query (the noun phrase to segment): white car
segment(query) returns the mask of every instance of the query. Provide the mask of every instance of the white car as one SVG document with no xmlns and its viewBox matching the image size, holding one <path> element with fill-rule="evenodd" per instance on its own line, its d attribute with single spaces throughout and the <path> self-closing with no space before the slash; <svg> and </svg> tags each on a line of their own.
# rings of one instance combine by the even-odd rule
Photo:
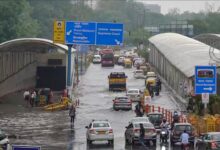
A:
<svg viewBox="0 0 220 150">
<path fill-rule="evenodd" d="M 142 70 L 135 70 L 134 73 L 134 77 L 137 79 L 143 79 L 147 77 L 144 75 L 144 71 Z"/>
<path fill-rule="evenodd" d="M 155 129 L 152 123 L 144 121 L 139 121 L 141 122 L 130 122 L 128 126 L 126 128 L 125 135 L 125 139 L 126 145 L 128 144 L 132 144 L 132 145 L 136 143 L 134 142 L 139 142 L 140 132 L 140 124 L 143 124 L 143 126 L 145 130 L 144 142 L 147 142 L 145 143 L 152 141 L 155 147 L 156 144 L 157 134 Z"/>
<path fill-rule="evenodd" d="M 138 89 L 129 89 L 126 94 L 132 101 L 140 101 L 141 99 L 141 91 Z"/>
<path fill-rule="evenodd" d="M 125 57 L 119 57 L 118 61 L 118 65 L 124 65 L 124 61 Z"/>
<path fill-rule="evenodd" d="M 134 66 L 136 67 L 138 64 L 141 65 L 144 63 L 144 59 L 140 58 L 136 59 L 134 62 Z"/>
<path fill-rule="evenodd" d="M 101 56 L 99 55 L 94 55 L 93 58 L 93 63 L 101 63 Z"/>
<path fill-rule="evenodd" d="M 93 141 L 108 141 L 109 144 L 114 145 L 114 137 L 113 130 L 108 120 L 94 120 L 88 125 L 90 126 L 86 126 L 87 130 L 86 134 L 87 142 L 88 145 L 92 144 Z"/>
<path fill-rule="evenodd" d="M 142 122 L 150 122 L 149 118 L 147 117 L 136 117 L 132 118 L 129 122 L 129 123 Z"/>
</svg>

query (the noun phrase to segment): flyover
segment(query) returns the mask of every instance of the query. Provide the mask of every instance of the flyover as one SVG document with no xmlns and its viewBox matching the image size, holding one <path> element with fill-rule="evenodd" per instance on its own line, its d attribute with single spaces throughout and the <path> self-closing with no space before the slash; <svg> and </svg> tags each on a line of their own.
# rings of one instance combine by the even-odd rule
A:
<svg viewBox="0 0 220 150">
<path fill-rule="evenodd" d="M 46 87 L 51 88 L 54 90 L 60 90 L 66 88 L 66 73 L 67 57 L 68 47 L 64 45 L 60 44 L 53 43 L 53 41 L 47 39 L 37 38 L 19 38 L 21 39 L 16 39 L 1 43 L 0 46 L 0 97 L 8 94 L 14 92 L 28 88 L 33 88 L 38 87 L 36 88 Z M 74 76 L 74 70 L 72 70 L 72 80 Z M 74 68 L 74 61 L 72 60 L 72 64 L 72 68 Z M 72 56 L 75 50 L 76 49 L 72 49 Z"/>
</svg>

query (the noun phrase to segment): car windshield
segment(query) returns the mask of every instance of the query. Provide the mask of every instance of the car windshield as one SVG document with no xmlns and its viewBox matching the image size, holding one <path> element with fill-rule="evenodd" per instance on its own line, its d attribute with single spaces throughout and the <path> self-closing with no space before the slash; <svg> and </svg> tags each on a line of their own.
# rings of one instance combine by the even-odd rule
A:
<svg viewBox="0 0 220 150">
<path fill-rule="evenodd" d="M 175 130 L 180 131 L 184 131 L 184 130 L 188 131 L 192 131 L 192 127 L 189 125 L 177 125 L 175 128 Z"/>
<path fill-rule="evenodd" d="M 101 122 L 97 123 L 93 123 L 93 128 L 98 128 L 105 127 L 109 127 L 109 123 L 105 122 Z"/>
<path fill-rule="evenodd" d="M 138 94 L 139 92 L 139 90 L 130 90 L 129 89 L 128 94 Z"/>
<path fill-rule="evenodd" d="M 212 140 L 219 141 L 220 141 L 220 134 L 216 134 L 212 135 Z"/>
<path fill-rule="evenodd" d="M 135 123 L 134 126 L 136 128 L 140 128 L 140 124 L 143 124 L 144 128 L 154 128 L 154 126 L 150 123 L 143 123 L 139 122 L 141 123 Z"/>
</svg>

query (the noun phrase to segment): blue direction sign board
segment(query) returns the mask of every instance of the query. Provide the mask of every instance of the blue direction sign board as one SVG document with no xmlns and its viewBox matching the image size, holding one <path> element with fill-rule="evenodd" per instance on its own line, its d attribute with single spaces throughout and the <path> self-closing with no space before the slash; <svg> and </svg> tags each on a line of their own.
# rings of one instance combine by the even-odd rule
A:
<svg viewBox="0 0 220 150">
<path fill-rule="evenodd" d="M 195 94 L 209 93 L 210 94 L 216 94 L 217 89 L 216 85 L 217 87 L 217 81 L 216 70 L 216 66 L 196 66 L 195 69 Z"/>
<path fill-rule="evenodd" d="M 122 45 L 123 43 L 123 24 L 115 23 L 104 23 L 84 22 L 78 22 L 68 21 L 70 22 L 66 22 L 65 40 L 67 45 L 69 44 L 86 45 Z"/>
<path fill-rule="evenodd" d="M 113 23 L 97 23 L 97 27 L 96 40 L 96 45 L 122 45 L 123 43 L 123 24 Z"/>
<path fill-rule="evenodd" d="M 41 150 L 41 147 L 39 146 L 30 146 L 16 145 L 12 145 L 12 150 Z"/>
<path fill-rule="evenodd" d="M 77 44 L 82 45 L 80 44 L 89 45 L 95 45 L 96 27 L 96 23 L 92 22 L 78 22 L 68 21 L 70 22 L 66 22 L 66 32 L 65 36 L 66 44 Z"/>
</svg>

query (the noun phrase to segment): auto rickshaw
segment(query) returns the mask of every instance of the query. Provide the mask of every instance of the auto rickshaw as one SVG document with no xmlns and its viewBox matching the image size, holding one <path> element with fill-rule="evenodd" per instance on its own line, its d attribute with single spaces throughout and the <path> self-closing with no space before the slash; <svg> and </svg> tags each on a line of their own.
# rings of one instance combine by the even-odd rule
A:
<svg viewBox="0 0 220 150">
<path fill-rule="evenodd" d="M 131 68 L 132 66 L 132 62 L 130 58 L 126 58 L 125 60 L 124 58 L 124 67 L 127 68 Z"/>
<path fill-rule="evenodd" d="M 155 73 L 153 72 L 147 72 L 145 83 L 146 87 L 146 89 L 148 84 L 152 86 L 156 86 L 156 78 L 157 78 Z"/>
</svg>

